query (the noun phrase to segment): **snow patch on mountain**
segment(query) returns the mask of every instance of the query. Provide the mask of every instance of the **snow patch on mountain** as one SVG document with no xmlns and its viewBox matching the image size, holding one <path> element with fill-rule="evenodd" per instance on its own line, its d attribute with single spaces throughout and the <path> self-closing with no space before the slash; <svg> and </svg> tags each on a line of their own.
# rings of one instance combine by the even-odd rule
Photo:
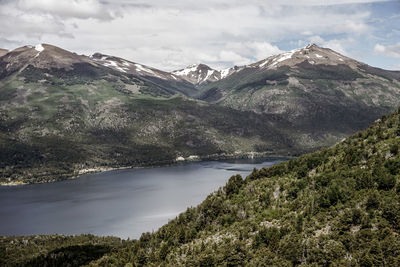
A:
<svg viewBox="0 0 400 267">
<path fill-rule="evenodd" d="M 207 79 L 211 77 L 211 75 L 212 75 L 217 71 L 215 70 L 208 70 L 207 73 L 206 78 L 205 76 L 204 80 L 209 80 Z"/>
<path fill-rule="evenodd" d="M 38 44 L 34 47 L 35 49 L 35 50 L 39 51 L 37 52 L 42 52 L 44 50 L 44 46 L 43 48 L 42 44 Z"/>
<path fill-rule="evenodd" d="M 42 44 L 38 44 L 33 48 L 37 51 L 39 52 L 35 55 L 35 58 L 39 56 L 39 54 L 44 50 L 44 46 L 43 48 Z"/>
<path fill-rule="evenodd" d="M 265 60 L 264 62 L 259 65 L 259 67 L 263 67 L 267 66 L 269 68 L 276 66 L 279 63 L 289 59 L 297 52 L 298 52 L 302 49 L 295 49 L 290 51 L 282 53 L 278 55 L 270 57 L 270 58 Z"/>
<path fill-rule="evenodd" d="M 181 70 L 173 71 L 174 74 L 180 76 L 185 76 L 192 72 L 195 72 L 197 69 L 198 65 L 191 65 L 186 68 Z"/>
<path fill-rule="evenodd" d="M 126 72 L 126 68 L 120 67 L 117 62 L 110 60 L 105 60 L 107 61 L 102 64 L 103 65 L 107 67 L 111 67 L 119 71 L 127 73 Z"/>
<path fill-rule="evenodd" d="M 224 69 L 220 71 L 221 75 L 221 79 L 225 78 L 226 77 L 230 74 L 231 70 L 231 68 L 226 68 L 228 69 Z"/>
<path fill-rule="evenodd" d="M 140 72 L 141 71 L 153 74 L 155 75 L 154 71 L 150 70 L 152 69 L 147 68 L 140 64 L 135 63 L 136 70 Z"/>
</svg>

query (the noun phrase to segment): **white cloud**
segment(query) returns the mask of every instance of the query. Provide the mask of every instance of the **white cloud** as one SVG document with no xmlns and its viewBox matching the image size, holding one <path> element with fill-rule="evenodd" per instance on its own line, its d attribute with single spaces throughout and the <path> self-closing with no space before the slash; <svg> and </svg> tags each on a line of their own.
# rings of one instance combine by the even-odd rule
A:
<svg viewBox="0 0 400 267">
<path fill-rule="evenodd" d="M 67 18 L 72 17 L 84 19 L 90 18 L 107 19 L 111 19 L 111 14 L 107 11 L 106 6 L 99 1 L 95 0 L 19 0 L 17 6 L 19 8 L 28 12 L 40 12 L 45 14 L 49 14 Z"/>
<path fill-rule="evenodd" d="M 181 68 L 193 63 L 204 63 L 220 68 L 250 63 L 281 52 L 283 43 L 298 47 L 303 45 L 307 39 L 344 53 L 350 36 L 370 36 L 373 29 L 368 23 L 371 15 L 367 6 L 336 6 L 335 4 L 361 3 L 372 2 L 368 0 L 325 0 L 322 5 L 320 0 L 278 1 L 242 0 L 205 0 L 201 1 L 179 0 L 174 1 L 150 0 L 143 2 L 124 0 L 109 1 L 105 0 L 21 0 L 0 2 L 0 47 L 13 48 L 10 43 L 2 42 L 2 39 L 17 40 L 25 44 L 34 44 L 40 42 L 50 43 L 78 53 L 90 54 L 97 51 L 123 57 L 130 60 L 167 70 Z M 293 49 L 286 44 L 285 49 Z M 325 36 L 332 33 L 337 36 Z"/>
<path fill-rule="evenodd" d="M 232 51 L 230 51 L 222 50 L 219 55 L 219 60 L 225 62 L 232 62 L 230 61 L 236 62 L 240 65 L 248 64 L 249 63 L 249 59 L 247 59 Z"/>
<path fill-rule="evenodd" d="M 387 45 L 387 46 L 379 44 L 379 43 L 375 45 L 374 50 L 375 53 L 384 55 L 385 56 L 395 58 L 400 58 L 400 42 L 394 45 Z"/>
<path fill-rule="evenodd" d="M 354 4 L 360 4 L 378 2 L 386 2 L 389 0 L 323 0 L 325 1 L 317 0 L 300 0 L 293 2 L 295 1 L 285 0 L 281 0 L 280 3 L 283 4 L 305 5 L 313 6 L 330 5 L 335 5 Z"/>
<path fill-rule="evenodd" d="M 326 40 L 320 36 L 312 36 L 308 38 L 308 39 L 310 43 L 315 43 L 324 47 L 326 47 L 336 51 L 344 55 L 346 55 L 348 56 L 349 54 L 344 47 L 348 44 L 353 42 L 353 39 L 351 38 L 339 39 L 334 39 Z"/>
</svg>

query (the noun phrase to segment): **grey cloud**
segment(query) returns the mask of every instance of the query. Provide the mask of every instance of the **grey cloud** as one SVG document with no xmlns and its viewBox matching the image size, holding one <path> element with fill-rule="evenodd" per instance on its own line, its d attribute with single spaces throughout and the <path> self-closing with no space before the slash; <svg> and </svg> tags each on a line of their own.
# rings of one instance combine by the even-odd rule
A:
<svg viewBox="0 0 400 267">
<path fill-rule="evenodd" d="M 22 46 L 23 44 L 22 42 L 5 38 L 0 36 L 0 48 L 7 49 L 12 49 L 19 46 Z"/>
<path fill-rule="evenodd" d="M 117 0 L 113 1 L 81 0 L 68 1 L 64 0 L 21 0 L 17 2 L 0 2 L 0 25 L 8 25 L 0 28 L 0 36 L 26 42 L 45 42 L 55 44 L 76 52 L 89 54 L 98 51 L 122 57 L 166 70 L 178 69 L 190 64 L 203 62 L 219 68 L 249 63 L 280 52 L 282 48 L 278 44 L 286 40 L 303 40 L 308 36 L 322 36 L 333 32 L 339 35 L 368 35 L 371 29 L 366 22 L 370 14 L 358 6 L 345 8 L 332 8 L 318 6 L 318 0 L 306 0 L 296 1 L 296 7 L 291 6 L 294 1 L 228 0 L 207 0 L 199 1 L 181 0 L 171 1 L 157 0 L 139 1 Z M 367 0 L 339 0 L 353 3 Z M 336 42 L 329 43 L 340 48 L 341 43 Z M 326 4 L 333 4 L 332 0 L 326 0 Z M 81 3 L 76 5 L 69 3 Z"/>
</svg>

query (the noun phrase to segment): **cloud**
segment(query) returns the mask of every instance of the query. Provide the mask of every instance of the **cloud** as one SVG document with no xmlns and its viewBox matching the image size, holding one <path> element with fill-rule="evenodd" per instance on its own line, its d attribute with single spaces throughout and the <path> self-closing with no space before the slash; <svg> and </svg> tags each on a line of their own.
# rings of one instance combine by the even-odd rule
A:
<svg viewBox="0 0 400 267">
<path fill-rule="evenodd" d="M 337 5 L 356 4 L 361 4 L 379 2 L 386 2 L 389 0 L 324 0 L 323 2 L 320 0 L 301 0 L 297 1 L 283 0 L 279 2 L 282 4 L 290 4 L 301 5 L 316 6 L 326 5 L 328 6 L 333 5 Z"/>
<path fill-rule="evenodd" d="M 222 68 L 254 62 L 275 54 L 314 42 L 324 45 L 343 53 L 347 51 L 349 46 L 354 46 L 352 38 L 363 41 L 375 35 L 375 28 L 371 24 L 373 13 L 370 5 L 362 4 L 381 1 L 359 0 L 306 0 L 292 1 L 286 0 L 276 1 L 246 0 L 205 0 L 201 1 L 183 0 L 168 1 L 162 0 L 133 1 L 127 0 L 35 0 L 0 1 L 0 47 L 12 49 L 13 44 L 4 40 L 16 40 L 22 44 L 50 43 L 78 53 L 90 54 L 97 51 L 118 56 L 144 64 L 166 70 L 178 69 L 193 63 L 205 63 L 217 68 Z"/>
<path fill-rule="evenodd" d="M 105 5 L 100 2 L 96 0 L 19 0 L 17 6 L 22 10 L 29 12 L 39 12 L 45 14 L 50 14 L 54 16 L 58 16 L 66 18 L 71 18 L 69 17 L 85 19 L 90 18 L 103 19 L 107 20 L 112 18 L 111 13 L 107 10 Z"/>
<path fill-rule="evenodd" d="M 349 54 L 344 47 L 348 44 L 353 42 L 355 41 L 351 38 L 338 39 L 334 39 L 326 40 L 320 36 L 312 36 L 307 39 L 311 43 L 315 43 L 321 46 L 329 48 L 338 52 L 344 55 L 350 56 L 349 55 Z"/>
<path fill-rule="evenodd" d="M 374 50 L 375 53 L 383 55 L 387 57 L 398 58 L 400 58 L 400 42 L 394 45 L 387 45 L 387 46 L 379 44 L 379 43 L 375 45 Z"/>
</svg>

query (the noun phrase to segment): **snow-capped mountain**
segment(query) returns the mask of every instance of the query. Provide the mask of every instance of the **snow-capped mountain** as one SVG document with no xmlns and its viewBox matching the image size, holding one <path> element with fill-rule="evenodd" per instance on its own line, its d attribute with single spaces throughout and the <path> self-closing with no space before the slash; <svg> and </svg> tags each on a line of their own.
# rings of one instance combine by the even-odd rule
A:
<svg viewBox="0 0 400 267">
<path fill-rule="evenodd" d="M 259 69 L 276 69 L 282 66 L 287 66 L 292 67 L 302 62 L 307 62 L 312 65 L 317 64 L 334 65 L 345 64 L 355 69 L 357 65 L 357 61 L 346 57 L 330 49 L 320 47 L 314 44 L 308 44 L 306 47 L 292 50 L 276 55 L 271 56 L 267 58 L 251 64 L 238 67 L 236 66 L 222 70 L 216 70 L 204 64 L 199 64 L 191 65 L 183 69 L 174 71 L 171 73 L 182 78 L 195 85 L 203 85 L 210 82 L 218 81 L 244 69 L 254 68 Z"/>
<path fill-rule="evenodd" d="M 231 68 L 229 68 L 222 70 L 217 70 L 210 67 L 204 64 L 194 64 L 182 69 L 174 71 L 172 73 L 193 84 L 199 85 L 220 80 L 226 77 L 239 70 L 240 68 L 236 66 Z"/>
<path fill-rule="evenodd" d="M 76 54 L 55 46 L 47 44 L 39 44 L 35 46 L 29 45 L 17 48 L 6 53 L 0 58 L 0 62 L 4 64 L 4 68 L 0 69 L 0 72 L 6 72 L 11 73 L 15 71 L 20 70 L 25 67 L 29 65 L 38 68 L 44 68 L 49 69 L 54 68 L 61 69 L 59 68 L 71 69 L 74 64 L 83 63 L 92 64 L 91 60 L 88 57 Z"/>
<path fill-rule="evenodd" d="M 130 61 L 117 57 L 103 54 L 99 53 L 94 54 L 89 57 L 101 65 L 117 70 L 121 72 L 133 74 L 141 76 L 149 76 L 158 78 L 166 80 L 182 80 L 180 77 L 172 73 L 167 72 L 163 71 L 137 63 Z"/>
<path fill-rule="evenodd" d="M 144 92 L 159 95 L 169 96 L 178 93 L 185 95 L 192 95 L 198 92 L 194 85 L 176 75 L 117 57 L 96 53 L 91 56 L 80 55 L 49 44 L 38 44 L 34 46 L 30 45 L 17 48 L 10 51 L 4 51 L 4 53 L 0 58 L 0 79 L 11 76 L 15 73 L 21 73 L 22 76 L 35 80 L 39 77 L 44 81 L 57 77 L 61 80 L 68 80 L 67 83 L 75 82 L 83 77 L 87 77 L 93 80 L 101 80 L 105 74 L 108 78 L 113 77 L 117 80 L 131 81 L 125 86 L 129 87 L 127 91 L 138 93 Z M 138 84 L 132 88 L 131 84 Z"/>
<path fill-rule="evenodd" d="M 275 69 L 282 66 L 288 66 L 292 67 L 302 62 L 307 62 L 312 65 L 316 64 L 335 65 L 342 64 L 346 64 L 353 68 L 356 67 L 357 61 L 346 57 L 330 49 L 317 46 L 316 44 L 310 44 L 306 46 L 307 47 L 292 50 L 276 55 L 271 56 L 267 58 L 252 64 L 247 67 L 271 69 Z"/>
<path fill-rule="evenodd" d="M 191 65 L 183 69 L 174 71 L 172 72 L 173 74 L 182 78 L 193 84 L 201 84 L 206 82 L 210 82 L 219 80 L 221 77 L 221 75 L 219 71 L 211 68 L 208 66 L 204 64 L 197 64 L 199 65 L 194 64 L 196 65 Z"/>
</svg>

